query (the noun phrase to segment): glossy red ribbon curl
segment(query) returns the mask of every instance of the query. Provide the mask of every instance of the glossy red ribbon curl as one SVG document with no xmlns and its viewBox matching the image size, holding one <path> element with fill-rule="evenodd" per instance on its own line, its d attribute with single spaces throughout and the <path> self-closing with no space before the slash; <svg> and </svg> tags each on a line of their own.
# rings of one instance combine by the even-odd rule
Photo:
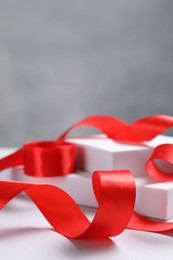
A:
<svg viewBox="0 0 173 260">
<path fill-rule="evenodd" d="M 23 191 L 27 194 L 36 205 L 54 229 L 63 235 L 69 238 L 105 238 L 111 236 L 115 236 L 122 232 L 126 227 L 132 214 L 135 200 L 135 184 L 132 175 L 127 171 L 95 171 L 93 174 L 93 185 L 94 191 L 98 200 L 98 208 L 92 222 L 89 221 L 80 208 L 68 194 L 62 190 L 54 186 L 45 184 L 36 184 L 7 181 L 0 181 L 0 208 L 3 208 L 10 200 Z"/>
</svg>

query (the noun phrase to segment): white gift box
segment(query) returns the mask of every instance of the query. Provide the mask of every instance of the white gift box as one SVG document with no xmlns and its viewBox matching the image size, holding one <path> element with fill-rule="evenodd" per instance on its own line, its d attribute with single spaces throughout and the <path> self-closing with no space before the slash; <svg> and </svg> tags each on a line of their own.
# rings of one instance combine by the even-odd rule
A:
<svg viewBox="0 0 173 260">
<path fill-rule="evenodd" d="M 77 168 L 90 172 L 92 172 L 95 170 L 115 170 L 126 169 L 130 170 L 135 177 L 142 176 L 146 175 L 145 167 L 146 163 L 153 151 L 154 147 L 155 147 L 161 144 L 168 143 L 173 143 L 173 138 L 168 136 L 161 135 L 156 137 L 156 138 L 149 142 L 145 143 L 145 145 L 135 145 L 131 144 L 119 143 L 107 138 L 103 135 L 97 135 L 95 136 L 84 137 L 78 138 L 69 138 L 68 141 L 69 142 L 76 144 L 77 148 Z M 167 171 L 170 165 L 166 164 L 164 169 Z"/>
<path fill-rule="evenodd" d="M 135 178 L 136 188 L 136 200 L 135 207 L 136 211 L 142 215 L 163 220 L 168 220 L 172 218 L 173 216 L 173 182 L 158 182 L 151 179 L 151 178 L 147 176 L 145 177 L 139 177 Z"/>
</svg>

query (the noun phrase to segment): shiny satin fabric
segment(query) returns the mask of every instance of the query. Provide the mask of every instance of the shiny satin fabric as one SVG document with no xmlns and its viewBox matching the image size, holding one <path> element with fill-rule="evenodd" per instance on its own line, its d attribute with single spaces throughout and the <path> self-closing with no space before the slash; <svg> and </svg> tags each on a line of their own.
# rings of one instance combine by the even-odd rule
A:
<svg viewBox="0 0 173 260">
<path fill-rule="evenodd" d="M 135 189 L 133 177 L 128 171 L 96 171 L 93 175 L 93 186 L 98 202 L 98 208 L 95 216 L 91 224 L 78 206 L 65 192 L 53 186 L 9 181 L 0 181 L 0 208 L 4 207 L 8 201 L 24 190 L 37 206 L 53 227 L 60 233 L 71 238 L 87 238 L 115 236 L 124 230 L 126 227 L 134 229 L 159 232 L 173 229 L 173 223 L 169 223 L 154 221 L 141 216 L 133 211 L 135 196 Z M 173 117 L 162 115 L 155 115 L 138 120 L 129 125 L 122 121 L 116 118 L 108 116 L 94 116 L 83 119 L 75 124 L 67 130 L 55 141 L 41 141 L 24 144 L 22 148 L 16 152 L 0 160 L 0 170 L 19 165 L 23 165 L 26 174 L 38 177 L 48 177 L 68 174 L 75 171 L 75 164 L 76 152 L 75 145 L 67 143 L 65 139 L 68 133 L 73 129 L 80 126 L 90 126 L 99 130 L 115 141 L 121 142 L 142 144 L 152 139 L 169 128 L 173 126 Z M 151 177 L 161 181 L 171 181 L 173 178 L 170 173 L 166 173 L 159 169 L 155 162 L 156 159 L 164 160 L 173 163 L 172 155 L 173 153 L 173 144 L 167 144 L 156 147 L 153 153 L 146 164 L 146 170 Z"/>
<path fill-rule="evenodd" d="M 126 228 L 133 211 L 135 199 L 135 184 L 132 176 L 129 171 L 95 171 L 93 174 L 93 187 L 98 203 L 98 208 L 92 222 L 89 221 L 80 208 L 68 194 L 62 190 L 52 185 L 42 184 L 37 184 L 17 182 L 7 181 L 0 181 L 0 208 L 2 209 L 9 201 L 20 193 L 24 191 L 37 206 L 48 221 L 56 231 L 69 238 L 106 238 L 111 236 L 115 236 L 122 232 Z"/>
</svg>

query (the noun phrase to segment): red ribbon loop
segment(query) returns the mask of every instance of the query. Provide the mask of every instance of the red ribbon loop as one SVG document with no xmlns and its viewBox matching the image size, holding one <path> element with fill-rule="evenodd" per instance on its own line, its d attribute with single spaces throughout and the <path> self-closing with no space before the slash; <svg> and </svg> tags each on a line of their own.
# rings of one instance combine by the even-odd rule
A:
<svg viewBox="0 0 173 260">
<path fill-rule="evenodd" d="M 166 172 L 160 169 L 159 168 L 156 164 L 155 160 L 157 159 L 165 161 L 173 165 L 173 144 L 163 144 L 158 146 L 154 149 L 154 150 L 146 165 L 146 170 L 151 177 L 160 181 L 173 181 L 173 174 L 169 173 Z"/>
<path fill-rule="evenodd" d="M 118 134 L 125 128 L 127 124 L 119 119 L 109 116 L 97 116 L 99 115 L 95 116 L 88 117 L 78 122 L 65 131 L 57 140 L 57 143 L 64 143 L 66 137 L 68 133 L 72 130 L 77 127 L 83 126 L 87 126 L 92 127 L 97 129 L 103 133 L 107 135 L 107 137 L 112 138 L 110 139 L 115 139 L 117 134 Z"/>
<path fill-rule="evenodd" d="M 36 184 L 7 181 L 0 181 L 0 208 L 3 208 L 9 201 L 20 193 L 24 191 L 37 206 L 48 221 L 56 231 L 69 238 L 105 238 L 111 236 L 115 236 L 122 232 L 126 227 L 129 221 L 133 211 L 135 199 L 135 186 L 133 178 L 129 171 L 96 171 L 93 175 L 93 188 L 97 195 L 98 203 L 98 208 L 92 222 L 89 221 L 80 208 L 70 196 L 62 190 L 54 186 L 45 184 Z"/>
</svg>

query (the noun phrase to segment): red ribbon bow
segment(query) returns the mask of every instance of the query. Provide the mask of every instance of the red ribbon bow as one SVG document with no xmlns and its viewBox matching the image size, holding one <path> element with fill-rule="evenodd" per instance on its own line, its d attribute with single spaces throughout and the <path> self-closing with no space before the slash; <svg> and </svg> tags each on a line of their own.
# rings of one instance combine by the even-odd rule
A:
<svg viewBox="0 0 173 260">
<path fill-rule="evenodd" d="M 132 175 L 127 171 L 97 171 L 93 173 L 93 187 L 98 203 L 98 208 L 95 216 L 91 224 L 79 207 L 69 195 L 60 189 L 51 185 L 43 184 L 37 184 L 9 181 L 0 181 L 0 208 L 4 207 L 8 202 L 18 194 L 23 191 L 30 197 L 53 227 L 59 232 L 64 235 L 71 238 L 87 238 L 115 236 L 124 230 L 126 227 L 134 229 L 158 232 L 173 229 L 173 223 L 169 223 L 154 221 L 141 216 L 133 211 L 135 199 L 135 187 Z M 164 131 L 173 126 L 173 118 L 169 116 L 159 115 L 142 118 L 129 125 L 122 121 L 113 117 L 103 116 L 95 116 L 86 118 L 73 125 L 59 137 L 57 141 L 43 141 L 24 144 L 22 148 L 16 152 L 0 160 L 0 170 L 19 165 L 23 165 L 26 174 L 34 176 L 48 176 L 65 175 L 75 171 L 75 145 L 65 142 L 66 135 L 74 128 L 81 126 L 90 126 L 96 128 L 105 134 L 110 138 L 119 142 L 134 143 L 141 143 L 149 141 Z M 168 181 L 173 180 L 173 176 L 162 171 L 156 166 L 154 159 L 160 159 L 173 163 L 173 145 L 169 144 L 165 144 L 155 148 L 153 153 L 147 163 L 146 168 L 149 175 L 160 181 Z"/>
</svg>

